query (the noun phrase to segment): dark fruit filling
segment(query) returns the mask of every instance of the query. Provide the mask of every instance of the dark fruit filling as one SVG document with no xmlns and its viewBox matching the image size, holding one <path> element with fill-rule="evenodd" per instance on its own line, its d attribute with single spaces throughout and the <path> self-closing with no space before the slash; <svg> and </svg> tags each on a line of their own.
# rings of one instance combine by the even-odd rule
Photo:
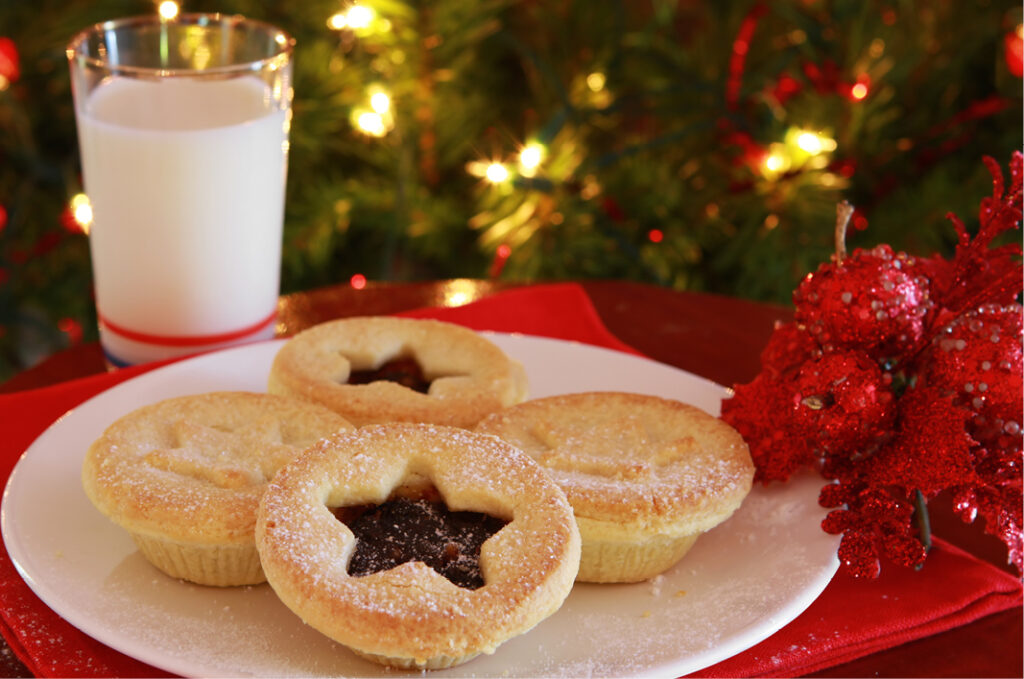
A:
<svg viewBox="0 0 1024 679">
<path fill-rule="evenodd" d="M 348 569 L 349 575 L 360 576 L 389 569 L 406 562 L 421 561 L 460 587 L 476 589 L 484 585 L 479 563 L 481 545 L 505 525 L 506 521 L 482 513 L 467 511 L 452 512 L 440 501 L 399 497 L 378 505 L 337 508 L 333 513 L 349 526 L 357 539 L 356 548 Z"/>
<path fill-rule="evenodd" d="M 354 370 L 350 373 L 347 384 L 366 384 L 377 381 L 389 381 L 397 383 L 421 393 L 428 393 L 431 382 L 424 375 L 421 367 L 414 358 L 397 358 L 386 363 L 374 370 Z"/>
</svg>

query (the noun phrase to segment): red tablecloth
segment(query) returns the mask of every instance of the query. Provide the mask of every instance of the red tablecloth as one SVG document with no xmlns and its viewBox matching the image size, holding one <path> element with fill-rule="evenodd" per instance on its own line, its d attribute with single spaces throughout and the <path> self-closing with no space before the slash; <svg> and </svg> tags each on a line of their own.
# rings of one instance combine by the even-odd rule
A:
<svg viewBox="0 0 1024 679">
<path fill-rule="evenodd" d="M 1022 587 L 1018 579 L 939 540 L 921 571 L 887 567 L 877 581 L 863 581 L 837 575 L 816 602 L 789 625 L 751 649 L 700 672 L 696 676 L 794 676 L 842 663 L 872 652 L 956 627 L 991 613 L 1022 605 Z M 91 639 L 63 620 L 31 593 L 4 549 L 0 551 L 0 631 L 21 660 L 36 676 L 63 677 L 88 676 L 167 676 L 162 671 L 139 662 Z M 511 290 L 463 307 L 419 310 L 406 315 L 447 320 L 481 330 L 514 332 L 567 339 L 633 352 L 605 329 L 583 290 L 575 285 L 550 285 Z M 61 414 L 109 387 L 155 367 L 150 365 L 78 380 L 43 389 L 0 396 L 0 479 L 6 480 L 22 452 Z"/>
</svg>

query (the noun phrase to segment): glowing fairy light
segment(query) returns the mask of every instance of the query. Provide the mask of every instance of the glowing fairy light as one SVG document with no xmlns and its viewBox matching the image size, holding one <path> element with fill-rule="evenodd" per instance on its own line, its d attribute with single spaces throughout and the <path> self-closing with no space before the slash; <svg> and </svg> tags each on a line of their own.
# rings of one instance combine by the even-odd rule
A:
<svg viewBox="0 0 1024 679">
<path fill-rule="evenodd" d="M 368 7 L 360 5 L 352 5 L 346 10 L 336 12 L 327 19 L 327 25 L 329 29 L 341 31 L 345 29 L 360 30 L 368 28 L 373 22 L 376 16 L 374 10 Z"/>
<path fill-rule="evenodd" d="M 604 73 L 598 72 L 594 72 L 587 75 L 586 82 L 587 86 L 594 92 L 599 92 L 604 89 L 606 82 L 606 77 Z"/>
<path fill-rule="evenodd" d="M 178 16 L 180 9 L 178 3 L 173 0 L 165 0 L 160 2 L 157 11 L 162 20 L 172 20 Z"/>
<path fill-rule="evenodd" d="M 383 137 L 387 132 L 387 128 L 383 116 L 375 111 L 365 111 L 358 114 L 356 118 L 356 126 L 364 133 L 370 136 L 379 137 Z"/>
<path fill-rule="evenodd" d="M 782 171 L 785 166 L 785 159 L 781 153 L 777 152 L 773 152 L 766 156 L 764 162 L 764 168 L 771 173 L 776 173 Z"/>
<path fill-rule="evenodd" d="M 530 143 L 520 151 L 519 158 L 520 171 L 525 176 L 530 177 L 534 176 L 545 156 L 545 149 L 540 143 Z"/>
<path fill-rule="evenodd" d="M 342 12 L 337 12 L 328 18 L 327 25 L 331 30 L 344 30 L 348 25 L 348 18 L 346 13 Z"/>
<path fill-rule="evenodd" d="M 370 105 L 374 112 L 382 116 L 390 111 L 391 105 L 390 97 L 384 91 L 377 91 L 372 94 L 370 98 Z"/>
<path fill-rule="evenodd" d="M 511 173 L 504 163 L 496 160 L 478 160 L 468 162 L 465 167 L 467 172 L 471 175 L 485 180 L 492 184 L 500 184 L 506 181 L 511 177 Z"/>
<path fill-rule="evenodd" d="M 508 170 L 505 165 L 499 162 L 492 162 L 487 165 L 484 175 L 487 180 L 493 184 L 498 184 L 507 180 L 510 175 Z"/>
<path fill-rule="evenodd" d="M 474 160 L 466 163 L 465 168 L 470 175 L 481 178 L 485 177 L 486 175 L 488 164 L 482 161 Z"/>
<path fill-rule="evenodd" d="M 857 101 L 860 101 L 866 98 L 869 92 L 868 84 L 864 82 L 858 82 L 851 87 L 850 94 L 851 98 Z"/>
<path fill-rule="evenodd" d="M 368 28 L 373 21 L 375 14 L 371 8 L 362 5 L 353 5 L 348 10 L 346 18 L 348 27 L 358 30 Z"/>
<path fill-rule="evenodd" d="M 792 126 L 785 134 L 785 146 L 791 153 L 795 162 L 799 162 L 811 158 L 836 151 L 836 140 L 824 133 Z"/>
<path fill-rule="evenodd" d="M 813 132 L 804 131 L 799 133 L 796 139 L 796 143 L 799 148 L 810 155 L 816 155 L 821 153 L 823 149 L 821 136 Z"/>
<path fill-rule="evenodd" d="M 367 280 L 364 274 L 357 273 L 350 277 L 350 286 L 357 290 L 361 290 L 365 288 L 367 284 Z"/>
<path fill-rule="evenodd" d="M 771 144 L 763 161 L 763 172 L 769 179 L 791 170 L 823 168 L 828 160 L 826 156 L 837 148 L 837 141 L 825 133 L 804 128 L 792 127 L 786 133 L 782 142 Z"/>
<path fill-rule="evenodd" d="M 71 198 L 70 208 L 75 221 L 82 229 L 87 234 L 93 222 L 93 211 L 88 197 L 84 193 L 80 193 Z"/>
</svg>

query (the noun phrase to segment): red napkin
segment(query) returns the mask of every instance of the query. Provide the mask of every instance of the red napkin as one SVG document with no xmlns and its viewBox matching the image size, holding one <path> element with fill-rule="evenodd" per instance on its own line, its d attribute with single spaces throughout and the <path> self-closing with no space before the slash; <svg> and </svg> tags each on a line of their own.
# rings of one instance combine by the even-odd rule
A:
<svg viewBox="0 0 1024 679">
<path fill-rule="evenodd" d="M 853 581 L 838 575 L 819 599 L 791 624 L 757 646 L 701 672 L 696 676 L 791 676 L 820 669 L 970 622 L 990 613 L 1021 605 L 1021 585 L 1014 577 L 940 542 L 920 573 L 889 568 L 878 581 Z M 5 549 L 0 549 L 0 631 L 20 660 L 37 676 L 54 677 L 106 676 L 113 677 L 168 676 L 165 672 L 134 660 L 84 635 L 43 604 L 20 578 Z M 566 284 L 514 289 L 463 307 L 419 310 L 405 315 L 444 319 L 477 329 L 529 334 L 573 340 L 636 353 L 606 330 L 582 288 Z M 155 367 L 148 365 L 0 397 L 0 480 L 5 481 L 22 451 L 60 415 L 95 394 Z"/>
<path fill-rule="evenodd" d="M 1012 576 L 933 536 L 933 547 L 921 571 L 895 566 L 885 567 L 877 580 L 856 579 L 840 573 L 835 576 L 820 597 L 796 619 L 771 637 L 740 654 L 691 675 L 695 677 L 785 677 L 800 676 L 859 658 L 872 653 L 954 628 L 993 613 L 1022 605 L 1021 582 Z"/>
</svg>

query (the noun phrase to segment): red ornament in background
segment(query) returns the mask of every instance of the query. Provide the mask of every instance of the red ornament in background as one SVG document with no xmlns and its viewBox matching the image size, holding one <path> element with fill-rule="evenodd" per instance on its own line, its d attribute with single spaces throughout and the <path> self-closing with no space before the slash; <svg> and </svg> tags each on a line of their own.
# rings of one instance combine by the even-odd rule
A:
<svg viewBox="0 0 1024 679">
<path fill-rule="evenodd" d="M 490 278 L 497 279 L 500 275 L 512 251 L 510 245 L 503 243 L 496 248 L 495 254 L 490 267 L 489 274 Z"/>
<path fill-rule="evenodd" d="M 1013 75 L 1020 78 L 1024 75 L 1024 27 L 1019 25 L 1016 30 L 1006 35 L 1004 39 L 1005 53 L 1005 57 L 1008 68 Z"/>
<path fill-rule="evenodd" d="M 779 325 L 761 355 L 762 371 L 751 383 L 734 387 L 734 396 L 722 402 L 722 417 L 746 437 L 761 482 L 784 481 L 801 468 L 813 466 L 830 482 L 821 492 L 820 504 L 834 509 L 821 524 L 826 532 L 843 534 L 839 556 L 845 570 L 857 576 L 877 576 L 883 559 L 907 566 L 920 566 L 931 541 L 926 529 L 927 502 L 945 490 L 954 498 L 956 512 L 968 523 L 981 516 L 986 530 L 1006 543 L 1009 561 L 1024 573 L 1022 393 L 1024 389 L 1024 342 L 1020 296 L 1023 286 L 1020 242 L 994 246 L 995 238 L 1021 224 L 1023 156 L 1017 151 L 1010 161 L 1010 186 L 1005 188 L 999 164 L 986 157 L 993 179 L 993 195 L 980 203 L 978 232 L 972 237 L 960 219 L 949 215 L 960 239 L 953 258 L 916 258 L 883 245 L 845 255 L 845 230 L 854 210 L 841 204 L 836 225 L 836 255 L 802 282 L 794 293 L 795 323 Z"/>
<path fill-rule="evenodd" d="M 10 38 L 0 37 L 0 90 L 4 89 L 8 84 L 17 81 L 20 76 L 20 68 L 19 55 L 15 43 Z"/>
<path fill-rule="evenodd" d="M 67 336 L 69 344 L 74 345 L 79 344 L 83 337 L 83 330 L 81 325 L 77 320 L 67 317 L 59 320 L 57 327 Z"/>
</svg>

